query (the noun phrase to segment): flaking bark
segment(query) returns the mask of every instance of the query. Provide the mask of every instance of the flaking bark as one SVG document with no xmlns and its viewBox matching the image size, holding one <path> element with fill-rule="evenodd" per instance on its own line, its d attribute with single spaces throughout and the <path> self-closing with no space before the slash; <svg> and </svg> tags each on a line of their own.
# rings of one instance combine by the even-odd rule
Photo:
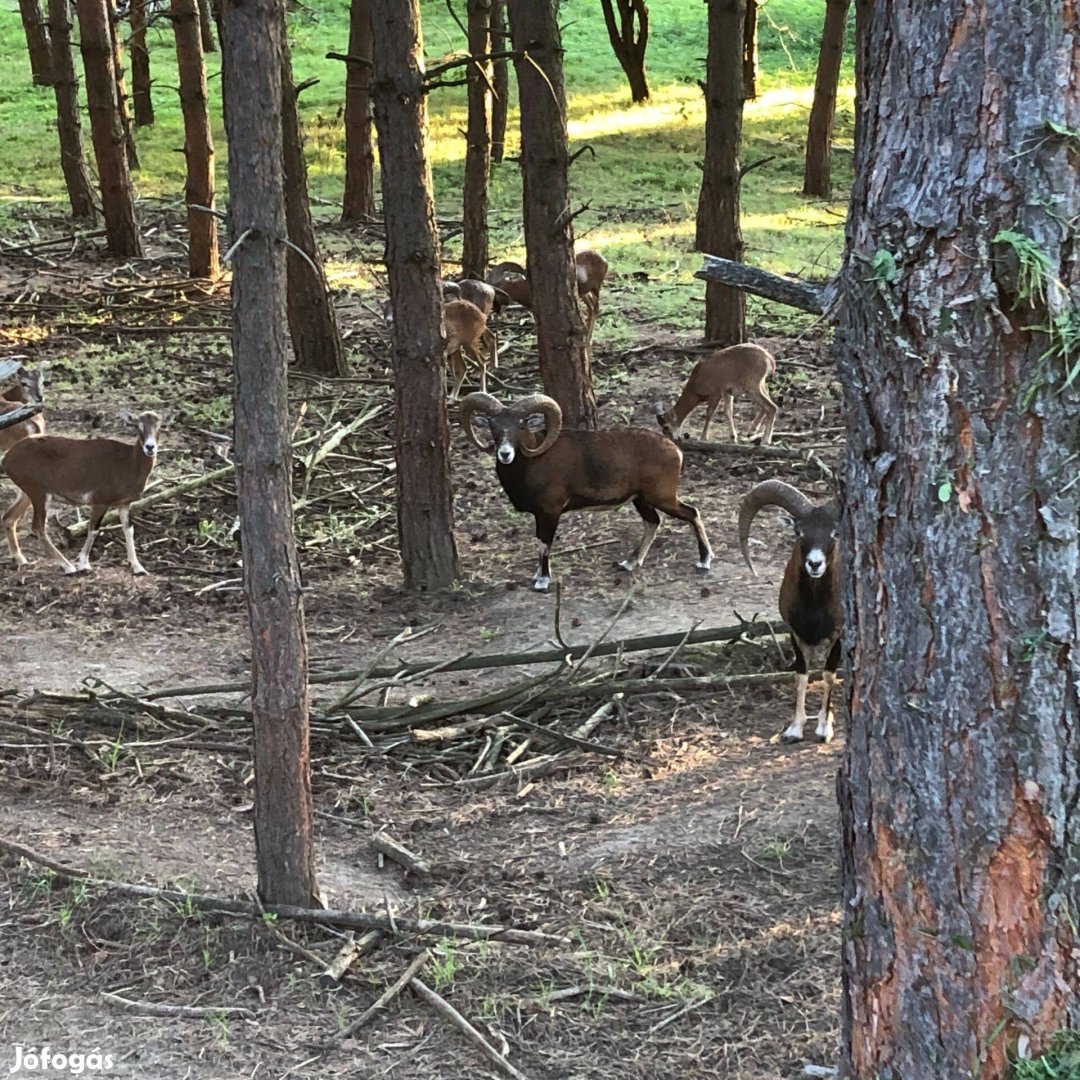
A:
<svg viewBox="0 0 1080 1080">
<path fill-rule="evenodd" d="M 1080 664 L 1077 637 L 1080 620 L 1080 493 L 1074 483 L 1079 389 L 1064 386 L 1068 365 L 1040 326 L 1077 312 L 1080 301 L 1080 255 L 1073 230 L 1080 213 L 1074 145 L 1052 130 L 1080 129 L 1080 29 L 1070 4 L 1019 5 L 1003 0 L 958 5 L 914 0 L 875 8 L 864 55 L 865 86 L 836 353 L 845 390 L 847 424 L 845 562 L 850 737 L 840 785 L 844 852 L 842 1077 L 1004 1079 L 1021 1036 L 1033 1057 L 1046 1049 L 1055 1030 L 1080 1026 L 1080 982 L 1075 917 L 1080 890 Z M 1024 295 L 998 231 L 1021 232 L 1046 258 L 1045 295 Z"/>
<path fill-rule="evenodd" d="M 467 67 L 468 105 L 463 200 L 463 247 L 462 266 L 463 276 L 484 280 L 489 260 L 488 226 L 489 180 L 491 157 L 491 62 L 472 63 Z M 492 51 L 490 24 L 492 0 L 467 0 L 468 49 L 471 55 L 480 56 Z"/>
<path fill-rule="evenodd" d="M 806 149 L 803 194 L 829 197 L 831 193 L 831 148 L 839 77 L 844 47 L 845 29 L 850 0 L 827 0 L 813 100 L 809 123 Z"/>
<path fill-rule="evenodd" d="M 342 215 L 342 222 L 357 222 L 373 218 L 375 214 L 374 163 L 374 131 L 370 88 L 371 68 L 365 64 L 346 64 L 345 119 L 345 178 Z M 348 55 L 372 59 L 371 0 L 351 0 Z"/>
<path fill-rule="evenodd" d="M 74 63 L 71 42 L 71 6 L 69 0 L 49 0 L 49 35 L 52 60 L 53 83 L 56 105 L 61 164 L 73 218 L 91 222 L 97 217 L 93 199 L 93 186 L 84 150 L 79 102 L 79 82 Z"/>
</svg>

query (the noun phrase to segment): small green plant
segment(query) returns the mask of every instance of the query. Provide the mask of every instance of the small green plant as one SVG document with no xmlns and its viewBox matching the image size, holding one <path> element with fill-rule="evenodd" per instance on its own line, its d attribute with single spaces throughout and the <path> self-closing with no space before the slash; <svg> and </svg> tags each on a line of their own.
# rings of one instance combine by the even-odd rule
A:
<svg viewBox="0 0 1080 1080">
<path fill-rule="evenodd" d="M 609 766 L 605 766 L 602 775 L 602 781 L 606 796 L 613 797 L 616 793 L 620 783 L 618 774 Z"/>
<path fill-rule="evenodd" d="M 227 1049 L 229 1045 L 229 1025 L 228 1018 L 224 1015 L 217 1013 L 208 1016 L 207 1020 L 212 1030 L 221 1049 Z"/>
<path fill-rule="evenodd" d="M 892 284 L 898 279 L 898 268 L 895 256 L 887 250 L 879 249 L 870 260 L 870 272 L 868 279 L 879 284 Z"/>
<path fill-rule="evenodd" d="M 484 642 L 490 642 L 501 632 L 501 628 L 492 628 L 485 626 L 479 627 L 479 635 Z"/>
<path fill-rule="evenodd" d="M 602 879 L 596 878 L 593 885 L 595 895 L 598 899 L 605 900 L 609 898 L 611 893 L 610 884 Z"/>
<path fill-rule="evenodd" d="M 1024 303 L 1031 307 L 1041 306 L 1045 304 L 1047 283 L 1052 277 L 1050 259 L 1034 240 L 1025 234 L 1015 230 L 1000 230 L 993 238 L 993 243 L 1000 243 L 1005 245 L 1011 250 L 1017 261 L 1017 278 L 1016 287 L 1017 305 Z"/>
<path fill-rule="evenodd" d="M 436 990 L 447 988 L 453 985 L 457 969 L 456 954 L 456 949 L 452 941 L 444 938 L 440 940 L 439 944 L 435 947 L 431 967 L 434 977 Z"/>
<path fill-rule="evenodd" d="M 46 871 L 30 880 L 29 887 L 32 895 L 37 896 L 47 895 L 52 889 L 55 874 L 51 871 Z"/>
<path fill-rule="evenodd" d="M 759 858 L 776 862 L 782 866 L 784 858 L 789 854 L 791 845 L 791 840 L 778 838 L 765 843 L 758 853 Z"/>
<path fill-rule="evenodd" d="M 1080 1032 L 1072 1031 L 1061 1031 L 1054 1038 L 1049 1049 L 1037 1058 L 1027 1060 L 1023 1059 L 1014 1060 L 1012 1064 L 1012 1080 L 1080 1080 Z"/>
</svg>

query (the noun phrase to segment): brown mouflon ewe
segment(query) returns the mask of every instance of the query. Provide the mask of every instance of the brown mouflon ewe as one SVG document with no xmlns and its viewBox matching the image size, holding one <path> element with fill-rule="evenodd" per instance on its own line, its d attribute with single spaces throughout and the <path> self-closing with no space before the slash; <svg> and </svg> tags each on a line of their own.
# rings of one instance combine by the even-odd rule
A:
<svg viewBox="0 0 1080 1080">
<path fill-rule="evenodd" d="M 28 508 L 33 507 L 32 530 L 67 574 L 90 569 L 89 555 L 102 520 L 109 508 L 117 507 L 126 542 L 128 562 L 134 574 L 147 573 L 135 554 L 133 530 L 129 517 L 129 505 L 142 494 L 156 459 L 159 432 L 166 420 L 152 411 L 135 416 L 125 411 L 120 418 L 133 426 L 138 434 L 132 443 L 103 438 L 81 439 L 49 435 L 33 436 L 15 444 L 3 458 L 2 466 L 21 493 L 3 516 L 8 545 L 17 565 L 28 563 L 20 548 L 17 535 L 18 522 Z M 53 544 L 46 531 L 47 506 L 51 496 L 92 509 L 87 537 L 76 564 L 72 564 Z"/>
</svg>

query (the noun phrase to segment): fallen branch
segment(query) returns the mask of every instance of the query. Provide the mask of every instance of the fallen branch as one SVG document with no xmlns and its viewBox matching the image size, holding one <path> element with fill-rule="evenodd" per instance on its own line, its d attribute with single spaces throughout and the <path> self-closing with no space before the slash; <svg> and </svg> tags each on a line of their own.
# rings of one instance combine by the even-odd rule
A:
<svg viewBox="0 0 1080 1080">
<path fill-rule="evenodd" d="M 430 959 L 430 953 L 424 949 L 409 965 L 401 976 L 383 992 L 377 1000 L 357 1018 L 327 1042 L 326 1049 L 338 1045 L 348 1038 L 366 1022 L 376 1012 L 387 1004 L 406 986 Z"/>
<path fill-rule="evenodd" d="M 318 987 L 323 990 L 332 989 L 338 985 L 351 965 L 362 956 L 371 951 L 381 942 L 384 936 L 381 931 L 371 931 L 358 938 L 350 938 L 342 947 L 333 960 L 319 976 L 317 982 Z"/>
<path fill-rule="evenodd" d="M 703 268 L 694 273 L 697 278 L 726 285 L 818 315 L 826 314 L 836 302 L 838 289 L 835 278 L 823 285 L 815 284 L 782 277 L 746 264 L 706 254 Z"/>
<path fill-rule="evenodd" d="M 227 1006 L 184 1006 L 135 1001 L 110 992 L 101 992 L 102 1000 L 121 1007 L 124 1011 L 146 1016 L 176 1018 L 204 1019 L 214 1017 L 239 1017 L 250 1020 L 256 1020 L 256 1012 L 243 1007 Z"/>
<path fill-rule="evenodd" d="M 408 871 L 421 877 L 429 875 L 431 871 L 429 863 L 383 833 L 376 833 L 371 838 L 371 844 L 377 851 L 396 862 Z"/>
<path fill-rule="evenodd" d="M 317 925 L 332 925 L 349 929 L 378 930 L 397 935 L 415 935 L 499 941 L 510 944 L 537 945 L 566 942 L 561 936 L 494 925 L 449 923 L 432 920 L 354 912 L 305 908 L 292 905 L 260 905 L 248 902 L 151 886 L 139 885 L 97 877 L 86 871 L 60 864 L 10 840 L 0 837 L 0 849 L 52 870 L 62 879 L 83 881 L 133 897 L 157 899 L 179 905 L 187 905 L 203 910 L 254 918 L 266 915 Z"/>
<path fill-rule="evenodd" d="M 42 404 L 23 404 L 0 415 L 0 430 L 22 422 L 41 412 Z"/>
<path fill-rule="evenodd" d="M 447 1001 L 416 978 L 412 978 L 409 984 L 418 995 L 452 1023 L 471 1041 L 478 1047 L 491 1062 L 515 1080 L 526 1080 L 526 1077 L 489 1043 L 478 1030 L 474 1027 L 455 1009 Z"/>
</svg>

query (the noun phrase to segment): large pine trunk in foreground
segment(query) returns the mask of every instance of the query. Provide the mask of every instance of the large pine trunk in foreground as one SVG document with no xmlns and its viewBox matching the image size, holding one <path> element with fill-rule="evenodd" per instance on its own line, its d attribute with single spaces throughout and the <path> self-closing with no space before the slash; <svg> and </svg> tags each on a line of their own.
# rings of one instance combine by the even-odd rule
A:
<svg viewBox="0 0 1080 1080">
<path fill-rule="evenodd" d="M 69 0 L 49 0 L 49 35 L 62 171 L 74 219 L 92 221 L 96 218 L 92 181 L 84 151 L 78 90 L 79 82 L 74 63 L 71 42 L 71 6 Z"/>
<path fill-rule="evenodd" d="M 706 135 L 705 158 L 696 222 L 696 243 L 698 250 L 736 261 L 742 261 L 743 247 L 740 219 L 740 151 L 743 107 L 746 90 L 744 78 L 744 40 L 747 0 L 708 0 L 708 46 L 706 95 Z M 745 299 L 741 290 L 711 282 L 706 285 L 705 337 L 727 346 L 745 341 Z"/>
<path fill-rule="evenodd" d="M 846 512 L 848 692 L 852 726 L 840 787 L 844 848 L 842 1077 L 1003 1080 L 1011 1053 L 1041 1054 L 1057 1029 L 1080 1026 L 1077 921 L 1080 883 L 1080 548 L 1076 451 L 1080 385 L 1063 386 L 1078 356 L 1063 334 L 1080 312 L 1080 253 L 1074 232 L 1080 209 L 1073 132 L 1080 127 L 1076 13 L 1072 4 L 989 0 L 979 5 L 913 0 L 875 7 L 865 57 L 866 84 L 837 351 L 847 398 Z M 1033 285 L 1017 277 L 1017 248 L 1044 266 Z"/>
<path fill-rule="evenodd" d="M 287 315 L 296 366 L 301 370 L 344 378 L 348 373 L 343 346 L 323 264 L 314 233 L 307 186 L 307 173 L 298 113 L 298 94 L 293 82 L 288 43 L 283 41 L 282 100 L 284 175 L 288 237 L 293 246 L 287 250 Z"/>
<path fill-rule="evenodd" d="M 109 252 L 119 256 L 142 255 L 141 243 L 135 222 L 133 193 L 126 151 L 125 136 L 117 99 L 117 85 L 113 65 L 113 46 L 106 0 L 76 0 L 92 141 L 99 177 Z"/>
<path fill-rule="evenodd" d="M 464 276 L 484 280 L 489 260 L 488 218 L 491 135 L 492 75 L 491 62 L 471 63 L 467 68 L 468 90 L 468 111 L 463 199 L 463 244 L 462 271 Z M 490 20 L 493 0 L 467 0 L 468 49 L 473 56 L 485 55 L 491 51 Z"/>
<path fill-rule="evenodd" d="M 416 591 L 447 588 L 459 575 L 453 529 L 453 503 L 450 479 L 450 435 L 446 404 L 445 370 L 439 250 L 426 137 L 426 98 L 423 87 L 423 52 L 419 0 L 372 0 L 374 55 L 373 89 L 380 158 L 386 240 L 386 265 L 395 318 L 393 329 L 398 525 L 405 586 Z"/>
<path fill-rule="evenodd" d="M 368 64 L 350 63 L 346 65 L 346 83 L 344 121 L 345 135 L 345 171 L 342 222 L 355 222 L 373 218 L 375 213 L 373 120 L 370 87 L 371 69 Z M 371 60 L 372 54 L 371 0 L 351 0 L 348 55 Z"/>
<path fill-rule="evenodd" d="M 175 37 L 180 87 L 180 95 L 185 131 L 186 186 L 185 197 L 189 243 L 189 275 L 198 278 L 213 278 L 219 273 L 217 218 L 206 210 L 213 210 L 215 197 L 214 156 L 207 96 L 207 84 L 196 0 L 171 0 L 171 15 Z"/>
<path fill-rule="evenodd" d="M 567 427 L 595 428 L 596 413 L 587 336 L 578 302 L 569 188 L 569 161 L 563 73 L 563 50 L 553 0 L 507 0 L 513 48 L 529 56 L 515 60 L 521 115 L 521 159 L 524 199 L 524 229 L 538 343 L 539 365 L 545 391 L 561 405 Z"/>
<path fill-rule="evenodd" d="M 843 55 L 846 21 L 851 0 L 827 0 L 825 19 L 821 42 L 814 94 L 808 129 L 804 176 L 804 194 L 828 197 L 831 193 L 831 149 L 839 76 Z"/>
<path fill-rule="evenodd" d="M 285 15 L 278 0 L 221 0 L 221 41 L 223 88 L 228 139 L 230 234 L 241 240 L 233 257 L 232 291 L 236 458 L 245 583 L 252 641 L 252 709 L 254 733 L 255 832 L 259 895 L 264 902 L 311 906 L 317 903 L 309 749 L 306 640 L 301 584 L 292 519 L 292 494 L 284 328 L 286 278 L 284 237 L 286 232 L 282 162 L 281 79 Z"/>
</svg>

